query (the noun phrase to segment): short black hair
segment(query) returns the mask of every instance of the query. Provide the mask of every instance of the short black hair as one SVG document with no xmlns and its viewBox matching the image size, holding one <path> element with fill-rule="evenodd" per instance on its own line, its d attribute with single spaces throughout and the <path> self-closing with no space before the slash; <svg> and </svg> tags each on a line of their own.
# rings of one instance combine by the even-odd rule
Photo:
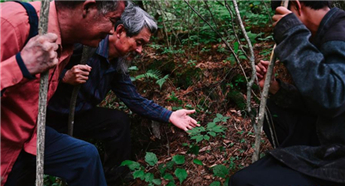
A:
<svg viewBox="0 0 345 186">
<path fill-rule="evenodd" d="M 327 7 L 331 7 L 332 3 L 331 1 L 318 1 L 302 0 L 298 0 L 306 6 L 311 8 L 315 10 L 321 9 L 327 6 Z M 272 0 L 271 2 L 271 6 L 272 10 L 274 10 L 279 6 L 281 6 L 281 2 L 283 1 Z M 290 7 L 290 0 L 289 3 L 288 7 Z"/>
</svg>

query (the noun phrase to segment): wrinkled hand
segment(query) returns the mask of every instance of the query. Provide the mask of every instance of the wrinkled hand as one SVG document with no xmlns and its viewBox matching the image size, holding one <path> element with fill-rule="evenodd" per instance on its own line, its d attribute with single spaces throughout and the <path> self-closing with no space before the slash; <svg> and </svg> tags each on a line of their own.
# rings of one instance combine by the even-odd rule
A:
<svg viewBox="0 0 345 186">
<path fill-rule="evenodd" d="M 169 121 L 177 127 L 185 131 L 187 131 L 197 126 L 201 126 L 198 124 L 197 125 L 197 121 L 190 117 L 189 114 L 191 114 L 195 112 L 195 110 L 188 110 L 182 109 L 180 110 L 174 111 L 171 115 L 169 119 Z"/>
<path fill-rule="evenodd" d="M 277 26 L 276 25 L 279 21 L 281 19 L 285 16 L 293 12 L 291 12 L 291 11 L 286 8 L 282 6 L 280 6 L 276 8 L 275 14 L 272 19 L 273 19 L 274 23 L 273 22 L 273 26 Z"/>
<path fill-rule="evenodd" d="M 259 85 L 262 89 L 264 86 L 264 85 L 266 77 L 267 70 L 270 62 L 269 61 L 265 61 L 261 60 L 260 61 L 256 66 L 256 73 L 258 80 Z M 271 80 L 270 90 L 269 90 L 271 94 L 275 94 L 279 89 L 280 88 L 279 84 L 276 80 L 274 76 L 275 72 L 275 70 L 273 70 Z"/>
<path fill-rule="evenodd" d="M 58 48 L 58 44 L 56 44 L 56 40 L 58 39 L 57 35 L 52 33 L 48 33 L 43 35 L 38 35 L 30 39 L 28 42 L 24 47 L 21 52 L 21 56 L 26 67 L 30 74 L 34 75 L 36 74 L 41 73 L 57 65 L 58 63 L 58 56 L 56 51 Z"/>
<path fill-rule="evenodd" d="M 62 80 L 65 84 L 66 83 L 73 85 L 77 85 L 80 84 L 85 83 L 88 79 L 89 74 L 92 68 L 91 67 L 87 65 L 82 65 L 81 64 L 73 66 L 70 70 L 66 71 L 65 75 Z"/>
</svg>

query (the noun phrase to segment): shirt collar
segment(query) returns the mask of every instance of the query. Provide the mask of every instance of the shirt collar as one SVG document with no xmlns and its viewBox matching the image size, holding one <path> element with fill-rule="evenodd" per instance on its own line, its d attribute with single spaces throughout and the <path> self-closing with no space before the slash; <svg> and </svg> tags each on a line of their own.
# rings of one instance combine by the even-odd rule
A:
<svg viewBox="0 0 345 186">
<path fill-rule="evenodd" d="M 96 51 L 97 54 L 106 59 L 106 60 L 109 64 L 108 55 L 109 39 L 109 35 L 107 35 L 105 39 L 104 39 L 100 42 L 98 47 Z"/>
</svg>

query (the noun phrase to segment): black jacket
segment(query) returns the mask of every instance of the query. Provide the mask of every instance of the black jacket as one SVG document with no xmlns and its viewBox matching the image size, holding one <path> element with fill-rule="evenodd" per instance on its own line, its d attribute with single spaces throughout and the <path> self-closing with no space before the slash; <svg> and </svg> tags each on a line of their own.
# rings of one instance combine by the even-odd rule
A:
<svg viewBox="0 0 345 186">
<path fill-rule="evenodd" d="M 316 127 L 317 133 L 321 146 L 317 147 L 301 146 L 296 146 L 271 150 L 270 154 L 291 168 L 308 175 L 327 180 L 340 183 L 345 183 L 345 12 L 337 8 L 332 8 L 325 16 L 322 21 L 314 38 L 310 38 L 312 33 L 302 24 L 294 14 L 290 14 L 282 18 L 275 27 L 274 36 L 277 46 L 275 52 L 277 56 L 284 64 L 290 73 L 295 84 L 294 86 L 282 84 L 281 89 L 272 98 L 278 105 L 287 108 L 292 108 L 313 115 L 317 118 Z"/>
</svg>

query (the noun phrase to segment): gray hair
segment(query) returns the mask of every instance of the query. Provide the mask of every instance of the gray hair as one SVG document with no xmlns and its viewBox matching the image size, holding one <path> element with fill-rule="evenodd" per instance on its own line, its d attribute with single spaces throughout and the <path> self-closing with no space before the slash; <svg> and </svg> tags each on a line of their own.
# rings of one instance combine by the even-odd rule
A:
<svg viewBox="0 0 345 186">
<path fill-rule="evenodd" d="M 121 17 L 121 21 L 126 31 L 127 36 L 130 37 L 138 35 L 140 32 L 144 27 L 148 28 L 151 33 L 151 34 L 155 33 L 157 29 L 158 29 L 157 24 L 153 17 L 149 15 L 149 14 L 139 7 L 132 4 L 133 3 L 128 3 Z"/>
<path fill-rule="evenodd" d="M 104 15 L 108 13 L 109 12 L 116 11 L 119 5 L 120 0 L 96 0 L 96 4 L 98 11 Z M 76 7 L 77 5 L 82 3 L 86 1 L 83 0 L 79 1 L 72 0 L 74 1 L 62 0 L 56 0 L 55 3 L 58 9 L 59 8 L 65 8 L 72 9 Z M 124 1 L 125 3 L 127 2 L 125 1 Z"/>
</svg>

